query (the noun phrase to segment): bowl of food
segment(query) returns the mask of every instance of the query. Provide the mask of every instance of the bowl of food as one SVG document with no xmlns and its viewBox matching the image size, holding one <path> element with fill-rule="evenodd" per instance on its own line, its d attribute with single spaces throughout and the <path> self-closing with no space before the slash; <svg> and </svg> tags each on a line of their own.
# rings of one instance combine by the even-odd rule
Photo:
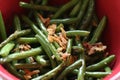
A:
<svg viewBox="0 0 120 80">
<path fill-rule="evenodd" d="M 120 11 L 119 6 L 120 1 L 118 0 L 113 1 L 105 0 L 63 0 L 59 1 L 55 0 L 38 0 L 34 1 L 24 0 L 15 0 L 9 1 L 5 0 L 0 2 L 0 41 L 1 39 L 0 48 L 0 75 L 2 79 L 7 80 L 31 80 L 29 79 L 36 80 L 76 80 L 74 79 L 81 80 L 120 80 L 120 62 L 119 47 L 120 42 L 119 41 L 120 37 L 116 35 L 120 33 L 119 25 L 119 21 L 120 17 L 119 15 Z"/>
</svg>

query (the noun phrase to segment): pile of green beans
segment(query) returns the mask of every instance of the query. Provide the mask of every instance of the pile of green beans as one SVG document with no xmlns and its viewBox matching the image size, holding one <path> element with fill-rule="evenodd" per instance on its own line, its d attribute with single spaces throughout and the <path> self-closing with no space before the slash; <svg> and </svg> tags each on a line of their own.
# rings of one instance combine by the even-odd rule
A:
<svg viewBox="0 0 120 80">
<path fill-rule="evenodd" d="M 13 22 L 14 28 L 15 31 L 10 35 L 8 37 L 5 27 L 4 22 L 2 18 L 2 14 L 0 11 L 0 36 L 2 40 L 0 44 L 0 64 L 4 66 L 7 70 L 17 77 L 23 80 L 99 80 L 110 74 L 111 74 L 112 70 L 109 66 L 111 62 L 115 59 L 115 54 L 110 54 L 112 55 L 107 54 L 106 50 L 98 50 L 91 52 L 93 54 L 89 54 L 89 49 L 96 45 L 100 42 L 103 44 L 100 39 L 103 31 L 106 25 L 107 19 L 106 15 L 100 20 L 98 19 L 96 14 L 95 11 L 95 0 L 71 0 L 67 3 L 60 6 L 55 6 L 49 5 L 48 0 L 31 0 L 30 3 L 22 2 L 18 3 L 21 7 L 29 10 L 29 13 L 26 15 L 15 15 Z M 66 47 L 60 51 L 58 50 L 62 48 L 63 48 L 60 43 L 56 41 L 50 42 L 48 38 L 49 34 L 48 29 L 50 25 L 56 24 L 56 30 L 53 36 L 56 36 L 63 35 L 67 42 Z M 59 42 L 63 40 L 63 43 L 65 43 L 65 39 L 64 41 L 63 38 L 59 38 Z M 87 47 L 86 48 L 85 43 L 87 43 Z M 46 19 L 49 18 L 48 22 Z M 40 17 L 41 14 L 43 18 Z"/>
</svg>

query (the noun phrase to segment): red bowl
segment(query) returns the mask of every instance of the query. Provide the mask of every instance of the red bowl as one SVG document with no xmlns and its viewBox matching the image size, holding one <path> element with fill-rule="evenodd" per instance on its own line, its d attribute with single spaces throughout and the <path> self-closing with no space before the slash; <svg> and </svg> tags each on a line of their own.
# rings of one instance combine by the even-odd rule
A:
<svg viewBox="0 0 120 80">
<path fill-rule="evenodd" d="M 119 37 L 120 31 L 120 27 L 119 29 L 120 23 L 119 24 L 120 18 L 120 0 L 113 0 L 115 1 L 109 0 L 96 0 L 96 10 L 99 17 L 100 18 L 104 15 L 106 15 L 108 18 L 108 23 L 106 28 L 104 32 L 102 37 L 103 39 L 104 45 L 105 43 L 108 47 L 108 49 L 111 54 L 115 54 L 116 55 L 116 59 L 112 70 L 112 74 L 109 75 L 104 78 L 104 80 L 116 80 L 120 79 L 120 58 L 119 60 L 120 56 L 119 54 L 120 50 L 120 35 Z M 20 14 L 24 12 L 25 11 L 18 6 L 19 1 L 22 1 L 20 0 L 0 0 L 0 9 L 2 13 L 4 18 L 5 24 L 9 25 L 10 22 L 11 24 L 12 19 L 14 14 Z M 20 80 L 8 72 L 1 66 L 0 67 L 0 76 L 8 80 Z M 53 5 L 58 4 L 58 1 L 56 0 L 50 0 L 51 4 Z M 63 4 L 65 2 L 70 1 L 68 0 L 61 0 L 59 3 L 59 5 Z M 13 27 L 9 27 L 11 26 L 7 27 L 8 31 Z M 22 0 L 25 1 L 29 1 L 27 0 Z"/>
</svg>

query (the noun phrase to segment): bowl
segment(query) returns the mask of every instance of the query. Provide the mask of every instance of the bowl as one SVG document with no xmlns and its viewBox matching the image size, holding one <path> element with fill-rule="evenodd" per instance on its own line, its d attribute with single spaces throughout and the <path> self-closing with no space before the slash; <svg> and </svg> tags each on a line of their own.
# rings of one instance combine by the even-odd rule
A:
<svg viewBox="0 0 120 80">
<path fill-rule="evenodd" d="M 102 37 L 103 41 L 103 43 L 107 45 L 108 46 L 108 50 L 111 54 L 115 54 L 116 55 L 116 59 L 114 63 L 113 65 L 112 63 L 112 74 L 109 75 L 104 78 L 104 80 L 119 80 L 120 78 L 120 53 L 119 55 L 120 49 L 120 35 L 119 37 L 120 31 L 120 27 L 119 29 L 120 23 L 119 24 L 120 18 L 120 0 L 113 0 L 115 1 L 109 0 L 96 0 L 96 10 L 97 14 L 100 19 L 102 18 L 102 16 L 106 15 L 108 18 L 107 26 L 103 33 Z M 0 0 L 0 9 L 2 13 L 4 18 L 5 24 L 11 24 L 12 18 L 14 14 L 20 14 L 24 13 L 24 9 L 20 8 L 18 5 L 18 4 L 20 0 Z M 0 75 L 3 79 L 8 80 L 20 80 L 11 74 L 0 65 Z M 68 0 L 61 0 L 59 3 L 59 5 L 63 4 L 65 2 L 70 1 Z M 11 26 L 7 26 L 8 34 L 10 30 L 12 28 Z M 53 5 L 52 1 L 57 3 L 59 2 L 56 0 L 50 0 L 51 4 Z M 25 1 L 29 1 L 27 0 L 22 0 Z"/>
</svg>

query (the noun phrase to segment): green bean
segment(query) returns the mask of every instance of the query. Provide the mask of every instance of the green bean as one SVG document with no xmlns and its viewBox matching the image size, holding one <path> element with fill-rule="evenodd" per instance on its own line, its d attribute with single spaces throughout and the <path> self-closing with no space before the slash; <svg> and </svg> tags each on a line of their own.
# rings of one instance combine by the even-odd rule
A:
<svg viewBox="0 0 120 80">
<path fill-rule="evenodd" d="M 14 64 L 14 65 L 16 69 L 33 69 L 38 68 L 42 68 L 41 64 L 35 63 L 18 63 Z"/>
<path fill-rule="evenodd" d="M 25 79 L 17 70 L 14 66 L 9 63 L 4 63 L 6 64 L 3 64 L 6 69 L 9 69 L 7 70 L 15 76 L 21 79 L 21 80 L 25 80 Z"/>
<path fill-rule="evenodd" d="M 52 17 L 53 18 L 57 18 L 61 16 L 64 12 L 71 8 L 75 5 L 76 5 L 79 0 L 72 0 L 70 1 L 64 5 L 59 9 L 58 10 Z"/>
<path fill-rule="evenodd" d="M 72 46 L 72 48 L 75 52 L 79 52 L 79 53 L 83 52 L 84 49 L 82 47 L 78 46 Z"/>
<path fill-rule="evenodd" d="M 69 18 L 61 19 L 51 19 L 50 22 L 52 25 L 54 23 L 58 24 L 62 23 L 63 24 L 72 24 L 78 21 L 80 19 L 77 17 L 73 18 Z"/>
<path fill-rule="evenodd" d="M 87 71 L 94 71 L 99 70 L 103 68 L 108 65 L 108 64 L 114 60 L 115 56 L 116 55 L 110 55 L 110 56 L 102 60 L 98 63 L 91 65 L 90 65 L 87 67 L 86 68 Z"/>
<path fill-rule="evenodd" d="M 2 16 L 1 10 L 0 12 L 0 31 L 1 39 L 4 40 L 7 38 L 6 30 Z"/>
<path fill-rule="evenodd" d="M 35 59 L 37 62 L 43 66 L 49 66 L 50 64 L 49 65 L 49 61 L 45 60 L 42 56 L 36 56 Z"/>
<path fill-rule="evenodd" d="M 106 16 L 104 16 L 98 25 L 97 29 L 95 30 L 94 35 L 93 35 L 91 40 L 88 42 L 92 44 L 98 41 L 99 38 L 102 33 L 102 32 L 104 29 L 106 25 L 106 18 L 107 20 Z"/>
<path fill-rule="evenodd" d="M 0 48 L 1 48 L 9 42 L 21 36 L 23 36 L 28 34 L 32 31 L 29 29 L 26 30 L 16 31 L 12 34 L 5 40 L 0 44 Z"/>
<path fill-rule="evenodd" d="M 0 54 L 2 57 L 6 57 L 8 55 L 15 45 L 15 43 L 14 42 L 10 42 L 8 43 L 3 47 L 1 49 Z"/>
<path fill-rule="evenodd" d="M 91 21 L 93 13 L 94 7 L 94 0 L 90 0 L 89 3 L 88 9 L 86 13 L 84 18 L 83 19 L 82 23 L 80 27 L 80 29 L 84 29 L 83 30 L 87 28 L 87 27 Z"/>
<path fill-rule="evenodd" d="M 51 6 L 42 5 L 32 4 L 24 2 L 20 2 L 19 5 L 24 8 L 31 9 L 39 10 L 48 11 L 55 12 L 59 9 Z"/>
<path fill-rule="evenodd" d="M 78 17 L 78 22 L 79 20 L 78 24 L 80 22 L 85 12 L 89 2 L 89 0 L 84 0 L 80 10 L 77 17 Z"/>
<path fill-rule="evenodd" d="M 74 30 L 72 31 L 66 31 L 66 35 L 69 37 L 78 36 L 88 36 L 90 32 L 89 31 L 79 30 Z"/>
<path fill-rule="evenodd" d="M 75 17 L 79 11 L 82 4 L 82 0 L 80 0 L 74 7 L 70 13 L 70 17 Z"/>
<path fill-rule="evenodd" d="M 105 66 L 105 71 L 108 72 L 110 72 L 111 74 L 112 71 L 110 67 L 108 65 L 106 68 Z"/>
<path fill-rule="evenodd" d="M 71 54 L 72 44 L 72 39 L 68 39 L 67 48 L 66 49 L 66 53 Z"/>
<path fill-rule="evenodd" d="M 42 75 L 32 79 L 33 80 L 50 80 L 50 79 L 55 77 L 57 75 L 63 70 L 64 70 L 64 69 L 66 65 L 66 64 L 67 63 L 63 62 L 55 68 L 48 72 Z M 57 79 L 56 78 L 56 80 L 57 80 Z"/>
<path fill-rule="evenodd" d="M 17 42 L 20 43 L 26 43 L 30 44 L 34 43 L 38 43 L 38 40 L 34 37 L 21 37 L 17 39 Z"/>
<path fill-rule="evenodd" d="M 84 74 L 86 70 L 85 55 L 85 54 L 84 50 L 85 52 L 84 48 L 80 54 L 80 59 L 82 63 L 82 65 L 79 69 L 78 75 L 77 76 L 77 80 L 84 80 L 84 78 L 85 74 Z M 77 45 L 82 48 L 83 48 L 82 43 L 81 45 L 80 40 Z M 77 40 L 76 39 L 76 41 L 77 41 Z"/>
<path fill-rule="evenodd" d="M 19 17 L 16 15 L 14 17 L 14 22 L 15 30 L 20 31 L 21 29 L 21 25 Z"/>
<path fill-rule="evenodd" d="M 58 76 L 56 80 L 61 80 L 69 73 L 75 69 L 80 67 L 82 65 L 82 61 L 80 60 L 78 60 L 69 66 L 64 69 L 66 70 L 62 70 L 64 71 Z"/>
<path fill-rule="evenodd" d="M 52 43 L 55 47 L 57 49 L 61 46 L 56 42 L 52 42 Z"/>
<path fill-rule="evenodd" d="M 82 65 L 79 69 L 78 75 L 77 76 L 77 80 L 84 80 L 85 73 L 84 75 L 86 66 L 85 64 L 85 60 L 80 58 L 82 62 Z M 82 53 L 81 52 L 81 54 L 82 54 Z"/>
<path fill-rule="evenodd" d="M 53 60 L 51 56 L 52 56 L 52 51 L 51 53 L 50 49 L 46 43 L 43 39 L 44 38 L 42 38 L 38 35 L 35 36 L 39 42 L 42 46 L 44 50 L 48 56 L 50 60 L 52 67 L 53 69 L 56 65 L 56 64 L 54 60 Z"/>
<path fill-rule="evenodd" d="M 88 76 L 96 78 L 102 78 L 106 76 L 107 75 L 112 74 L 109 72 L 85 72 L 85 76 Z"/>
<path fill-rule="evenodd" d="M 102 78 L 106 76 L 107 75 L 111 74 L 111 72 L 87 72 L 87 71 L 83 74 L 85 74 L 85 77 L 91 77 L 98 78 Z M 72 71 L 73 74 L 78 74 L 79 70 L 78 69 L 74 69 L 76 70 Z"/>
<path fill-rule="evenodd" d="M 23 59 L 28 57 L 37 55 L 42 53 L 42 49 L 43 48 L 40 47 L 36 48 L 26 51 L 13 53 L 3 58 L 0 58 L 0 63 L 2 64 L 8 62 L 12 62 L 10 61 L 16 60 Z"/>
<path fill-rule="evenodd" d="M 34 12 L 34 15 L 36 20 L 38 24 L 38 25 L 45 35 L 47 36 L 48 33 L 45 26 L 42 22 L 38 16 L 38 13 L 36 12 Z"/>
<path fill-rule="evenodd" d="M 29 58 L 25 58 L 25 62 L 28 63 L 33 63 L 34 59 L 33 61 L 33 57 L 27 57 Z"/>
</svg>

